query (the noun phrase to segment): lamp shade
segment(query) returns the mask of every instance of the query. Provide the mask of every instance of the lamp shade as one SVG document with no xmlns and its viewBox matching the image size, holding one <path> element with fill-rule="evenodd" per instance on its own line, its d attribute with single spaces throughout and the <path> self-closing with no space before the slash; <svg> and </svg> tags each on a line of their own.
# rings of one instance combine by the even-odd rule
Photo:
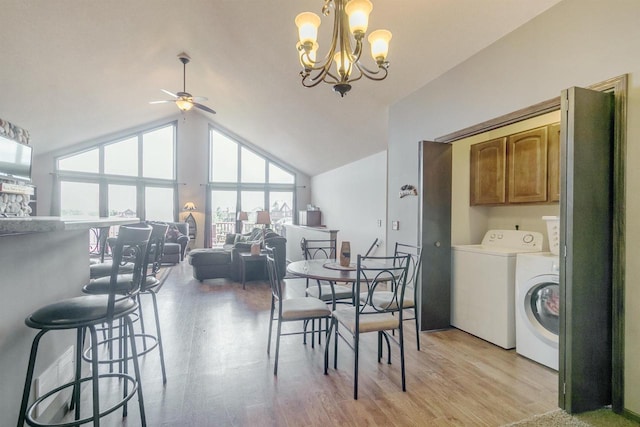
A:
<svg viewBox="0 0 640 427">
<path fill-rule="evenodd" d="M 368 40 L 370 44 L 371 48 L 371 54 L 373 58 L 376 62 L 380 63 L 385 61 L 388 55 L 389 43 L 392 37 L 391 31 L 383 30 L 376 30 L 369 35 Z"/>
<path fill-rule="evenodd" d="M 248 216 L 247 212 L 243 211 L 239 211 L 237 214 L 237 220 L 240 221 L 244 221 L 248 220 Z"/>
<path fill-rule="evenodd" d="M 299 34 L 299 40 L 301 44 L 309 43 L 312 44 L 316 42 L 317 36 L 318 28 L 322 20 L 316 14 L 309 12 L 305 12 L 296 16 L 295 21 Z"/>
<path fill-rule="evenodd" d="M 183 210 L 186 211 L 195 211 L 197 208 L 194 202 L 186 202 L 184 206 L 183 205 Z"/>
<path fill-rule="evenodd" d="M 258 211 L 257 213 L 256 224 L 270 224 L 271 222 L 270 215 L 268 211 Z"/>
<path fill-rule="evenodd" d="M 352 34 L 363 34 L 367 31 L 369 15 L 371 13 L 373 6 L 369 0 L 350 0 L 345 7 L 345 11 L 349 18 L 350 27 Z"/>
</svg>

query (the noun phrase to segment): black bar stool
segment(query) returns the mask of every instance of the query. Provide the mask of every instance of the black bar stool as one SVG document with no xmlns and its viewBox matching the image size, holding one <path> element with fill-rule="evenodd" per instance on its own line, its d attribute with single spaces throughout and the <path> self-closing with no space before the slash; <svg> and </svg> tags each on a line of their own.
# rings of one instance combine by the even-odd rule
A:
<svg viewBox="0 0 640 427">
<path fill-rule="evenodd" d="M 91 422 L 99 427 L 101 418 L 123 406 L 123 417 L 127 416 L 127 403 L 136 393 L 138 397 L 141 425 L 146 427 L 146 420 L 134 332 L 130 315 L 138 309 L 138 303 L 135 297 L 144 277 L 142 267 L 152 228 L 147 226 L 137 227 L 121 226 L 114 249 L 109 291 L 107 295 L 87 295 L 64 300 L 42 307 L 26 318 L 25 322 L 27 326 L 40 330 L 34 339 L 32 344 L 18 423 L 18 427 L 23 427 L 25 422 L 32 426 L 44 426 L 69 427 Z M 60 386 L 45 394 L 29 405 L 29 400 L 38 348 L 40 340 L 48 331 L 76 329 L 76 370 L 74 380 Z M 104 323 L 111 324 L 115 320 L 123 320 L 126 328 L 123 347 L 125 363 L 121 372 L 100 374 L 98 368 L 98 344 L 96 326 Z M 72 386 L 71 409 L 74 409 L 74 421 L 54 424 L 43 424 L 34 419 L 34 410 L 42 401 L 55 394 Z M 101 411 L 99 397 L 99 382 L 100 378 L 116 378 L 122 381 L 123 396 L 120 401 L 108 408 Z M 116 287 L 125 250 L 128 258 L 134 265 L 130 286 L 134 292 L 124 296 L 118 294 Z M 91 376 L 81 378 L 82 347 L 87 328 L 91 337 Z M 80 397 L 81 385 L 86 382 L 92 382 L 92 415 L 81 418 Z M 130 345 L 135 377 L 128 374 L 127 352 Z"/>
<path fill-rule="evenodd" d="M 143 262 L 142 272 L 143 276 L 139 291 L 136 296 L 139 306 L 137 314 L 132 321 L 139 320 L 141 333 L 135 335 L 142 338 L 143 350 L 138 353 L 139 358 L 158 347 L 164 384 L 166 381 L 166 375 L 159 317 L 156 294 L 161 286 L 161 282 L 155 277 L 159 269 L 168 225 L 164 223 L 147 222 L 152 229 L 151 234 Z M 145 328 L 141 297 L 146 294 L 151 295 L 152 299 L 156 326 L 156 335 L 147 332 Z M 110 277 L 101 277 L 92 280 L 82 288 L 84 293 L 95 295 L 103 295 L 109 293 Z M 127 294 L 131 292 L 130 286 L 132 273 L 118 274 L 116 289 L 117 294 Z M 84 359 L 89 361 L 92 349 L 86 349 Z M 101 360 L 100 363 L 111 363 L 123 359 L 114 360 L 112 356 L 107 360 Z M 102 340 L 99 344 L 105 343 L 110 344 L 113 339 L 110 332 L 110 340 Z M 153 342 L 147 347 L 147 340 Z"/>
</svg>

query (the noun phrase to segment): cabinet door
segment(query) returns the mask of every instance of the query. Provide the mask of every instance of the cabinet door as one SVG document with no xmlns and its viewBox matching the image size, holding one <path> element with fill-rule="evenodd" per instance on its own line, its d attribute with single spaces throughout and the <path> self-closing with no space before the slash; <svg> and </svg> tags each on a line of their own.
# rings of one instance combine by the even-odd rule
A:
<svg viewBox="0 0 640 427">
<path fill-rule="evenodd" d="M 509 176 L 508 187 L 508 203 L 520 203 L 543 202 L 547 201 L 547 126 L 538 128 L 508 136 L 507 152 Z"/>
<path fill-rule="evenodd" d="M 502 204 L 506 203 L 505 190 L 506 162 L 506 138 L 503 137 L 485 142 L 472 145 L 470 149 L 470 205 L 489 205 Z"/>
<path fill-rule="evenodd" d="M 556 123 L 548 126 L 548 169 L 547 173 L 548 179 L 548 202 L 558 202 L 560 198 L 560 123 Z"/>
</svg>

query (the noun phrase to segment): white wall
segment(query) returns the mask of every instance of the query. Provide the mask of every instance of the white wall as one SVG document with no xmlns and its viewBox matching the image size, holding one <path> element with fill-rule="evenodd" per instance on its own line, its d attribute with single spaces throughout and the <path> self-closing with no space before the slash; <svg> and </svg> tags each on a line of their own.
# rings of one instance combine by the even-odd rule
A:
<svg viewBox="0 0 640 427">
<path fill-rule="evenodd" d="M 312 203 L 320 208 L 322 212 L 323 224 L 329 228 L 339 230 L 337 237 L 339 246 L 341 241 L 350 241 L 352 257 L 358 254 L 365 254 L 376 237 L 383 243 L 371 255 L 383 256 L 385 252 L 386 238 L 384 234 L 386 219 L 386 204 L 387 190 L 386 181 L 387 155 L 384 151 L 311 178 L 312 190 Z"/>
<path fill-rule="evenodd" d="M 418 160 L 417 141 L 435 138 L 534 104 L 558 96 L 561 90 L 573 86 L 585 86 L 640 69 L 640 27 L 638 23 L 640 4 L 637 0 L 600 1 L 596 0 L 565 0 L 391 107 L 390 112 L 388 157 L 388 186 L 393 190 L 406 182 L 418 182 Z M 640 350 L 640 294 L 637 290 L 640 286 L 638 261 L 632 257 L 640 250 L 640 206 L 634 198 L 640 191 L 640 180 L 633 168 L 640 160 L 637 146 L 640 141 L 640 115 L 638 82 L 636 77 L 629 98 L 627 172 L 627 248 L 626 305 L 627 321 L 626 340 L 627 352 L 625 379 L 625 408 L 640 415 L 640 373 L 633 355 Z M 388 216 L 408 225 L 395 235 L 389 234 L 389 246 L 397 239 L 407 239 L 418 234 L 417 212 L 408 210 L 390 191 L 388 198 Z"/>
</svg>

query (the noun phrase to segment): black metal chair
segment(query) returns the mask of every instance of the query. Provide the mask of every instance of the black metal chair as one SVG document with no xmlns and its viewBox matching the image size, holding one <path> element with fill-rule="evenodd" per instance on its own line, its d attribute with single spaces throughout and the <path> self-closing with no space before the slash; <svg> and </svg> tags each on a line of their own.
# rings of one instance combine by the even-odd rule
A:
<svg viewBox="0 0 640 427">
<path fill-rule="evenodd" d="M 403 306 L 405 314 L 409 313 L 409 316 L 404 316 L 402 321 L 408 321 L 413 320 L 415 324 L 415 329 L 417 350 L 420 351 L 420 330 L 417 312 L 419 311 L 418 305 L 419 299 L 418 290 L 419 286 L 418 282 L 422 260 L 422 252 L 420 247 L 396 242 L 394 254 L 396 257 L 409 255 L 409 260 L 406 289 L 404 297 Z M 393 291 L 379 290 L 373 296 L 373 302 L 378 306 L 392 303 L 394 295 Z M 360 295 L 361 303 L 368 298 L 368 294 L 364 293 Z"/>
<path fill-rule="evenodd" d="M 143 263 L 151 231 L 151 227 L 133 227 L 121 226 L 113 253 L 112 269 L 108 295 L 86 295 L 64 300 L 42 307 L 27 317 L 25 321 L 27 326 L 40 330 L 34 338 L 30 354 L 19 418 L 17 426 L 22 427 L 25 421 L 30 425 L 47 426 L 34 419 L 35 408 L 46 399 L 68 388 L 73 388 L 70 408 L 74 410 L 74 420 L 66 423 L 51 424 L 59 427 L 74 426 L 91 422 L 97 427 L 100 423 L 99 419 L 123 407 L 123 417 L 127 417 L 127 402 L 137 393 L 139 406 L 141 425 L 145 427 L 146 421 L 143 397 L 134 331 L 130 315 L 139 308 L 135 295 L 140 287 L 143 277 Z M 29 404 L 35 364 L 40 340 L 48 331 L 76 329 L 76 341 L 75 376 L 73 380 L 54 389 Z M 125 325 L 125 333 L 123 349 L 123 368 L 120 372 L 99 374 L 98 345 L 96 326 L 105 323 L 110 324 L 115 320 L 122 320 Z M 99 395 L 99 381 L 104 378 L 117 378 L 122 385 L 123 396 L 120 401 L 101 411 Z M 125 249 L 134 264 L 134 268 L 129 286 L 132 292 L 124 296 L 120 295 L 116 287 Z M 91 346 L 91 376 L 81 377 L 82 352 L 85 334 L 89 329 Z M 82 415 L 80 393 L 84 382 L 92 382 L 92 414 L 87 417 Z M 135 376 L 128 375 L 128 347 L 130 346 Z"/>
<path fill-rule="evenodd" d="M 317 280 L 317 287 L 309 287 L 309 279 L 307 279 L 307 287 L 306 292 L 309 296 L 317 298 L 328 303 L 332 303 L 335 309 L 335 302 L 346 302 L 351 303 L 354 296 L 353 287 Z M 301 246 L 305 260 L 320 259 L 324 259 L 336 261 L 337 247 L 337 243 L 335 239 L 321 240 L 311 240 L 303 238 L 301 242 Z"/>
<path fill-rule="evenodd" d="M 327 334 L 327 343 L 325 349 L 324 373 L 328 375 L 329 353 L 329 343 L 331 339 L 331 333 L 335 328 L 334 359 L 334 368 L 337 370 L 338 338 L 343 339 L 354 351 L 354 400 L 358 395 L 358 374 L 360 343 L 360 335 L 365 333 L 378 332 L 378 363 L 382 357 L 382 340 L 386 340 L 388 357 L 388 363 L 391 364 L 390 340 L 396 341 L 400 349 L 402 390 L 406 391 L 404 352 L 404 335 L 401 327 L 403 319 L 403 305 L 410 255 L 387 257 L 373 257 L 365 258 L 358 254 L 357 264 L 356 290 L 360 296 L 361 290 L 368 295 L 364 302 L 358 301 L 357 305 L 337 308 L 332 313 L 331 325 Z M 379 288 L 392 289 L 393 296 L 390 302 L 379 305 L 374 302 L 374 295 Z M 387 332 L 399 329 L 398 340 Z"/>
<path fill-rule="evenodd" d="M 138 302 L 137 318 L 140 324 L 140 332 L 135 335 L 142 338 L 143 350 L 139 352 L 137 356 L 143 356 L 158 347 L 159 351 L 163 383 L 166 383 L 166 374 L 159 316 L 157 305 L 157 295 L 162 283 L 155 277 L 161 265 L 165 236 L 169 225 L 165 223 L 148 222 L 152 230 L 143 261 L 143 279 L 139 291 L 136 295 Z M 143 294 L 151 295 L 152 299 L 156 326 L 156 335 L 147 332 L 145 327 L 141 297 Z M 110 277 L 101 277 L 92 280 L 83 287 L 83 292 L 95 295 L 101 295 L 109 293 Z M 116 287 L 119 294 L 124 295 L 130 293 L 129 285 L 133 274 L 125 273 L 118 276 Z M 110 360 L 101 360 L 101 363 L 110 363 Z M 88 359 L 89 350 L 85 354 L 85 360 Z M 148 347 L 147 340 L 151 340 L 152 344 Z M 100 343 L 111 342 L 111 338 Z"/>
<path fill-rule="evenodd" d="M 267 246 L 265 249 L 267 257 L 266 261 L 270 285 L 272 293 L 267 354 L 270 354 L 273 325 L 273 321 L 277 320 L 276 350 L 274 364 L 274 375 L 277 375 L 280 340 L 280 337 L 284 335 L 295 335 L 306 334 L 306 325 L 309 320 L 322 319 L 327 319 L 331 316 L 331 311 L 326 303 L 316 298 L 310 297 L 285 298 L 280 277 L 282 277 L 277 270 L 277 257 L 279 256 L 273 248 Z M 282 322 L 302 321 L 304 326 L 302 331 L 286 332 L 282 333 Z"/>
</svg>

